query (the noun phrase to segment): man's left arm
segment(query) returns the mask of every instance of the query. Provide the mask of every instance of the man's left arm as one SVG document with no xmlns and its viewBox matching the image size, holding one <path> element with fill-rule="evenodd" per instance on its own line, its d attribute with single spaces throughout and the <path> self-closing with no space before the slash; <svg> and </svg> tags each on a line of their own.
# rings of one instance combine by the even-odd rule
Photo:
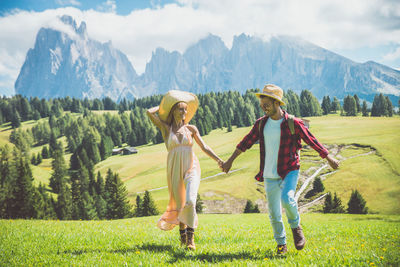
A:
<svg viewBox="0 0 400 267">
<path fill-rule="evenodd" d="M 303 122 L 304 121 L 298 120 L 297 123 L 299 131 L 299 134 L 301 138 L 302 139 L 316 151 L 318 152 L 321 157 L 322 158 L 326 158 L 329 164 L 333 169 L 337 169 L 339 166 L 339 161 L 332 156 L 329 152 L 315 137 L 305 126 Z"/>
</svg>

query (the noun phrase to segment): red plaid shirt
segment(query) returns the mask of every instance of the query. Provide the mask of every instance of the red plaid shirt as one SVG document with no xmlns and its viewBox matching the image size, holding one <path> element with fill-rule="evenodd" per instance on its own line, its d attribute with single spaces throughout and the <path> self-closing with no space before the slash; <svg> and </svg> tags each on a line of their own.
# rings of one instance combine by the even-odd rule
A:
<svg viewBox="0 0 400 267">
<path fill-rule="evenodd" d="M 329 154 L 328 149 L 324 148 L 305 126 L 302 120 L 298 118 L 294 118 L 295 134 L 291 134 L 288 124 L 288 115 L 286 111 L 284 111 L 284 118 L 281 124 L 281 132 L 280 145 L 278 155 L 277 172 L 283 180 L 289 172 L 300 168 L 298 149 L 299 151 L 301 148 L 301 138 L 324 158 Z M 250 131 L 236 147 L 243 152 L 252 147 L 255 142 L 259 139 L 260 151 L 260 171 L 255 177 L 256 181 L 264 182 L 263 173 L 265 161 L 265 150 L 263 129 L 269 117 L 265 115 L 257 120 Z"/>
</svg>

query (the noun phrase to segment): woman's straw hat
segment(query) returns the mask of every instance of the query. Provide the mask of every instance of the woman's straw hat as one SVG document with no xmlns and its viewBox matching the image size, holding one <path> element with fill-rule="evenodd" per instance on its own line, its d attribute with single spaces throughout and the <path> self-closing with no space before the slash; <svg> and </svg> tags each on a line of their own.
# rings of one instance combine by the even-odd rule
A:
<svg viewBox="0 0 400 267">
<path fill-rule="evenodd" d="M 266 85 L 265 85 L 262 92 L 260 93 L 256 93 L 257 98 L 258 97 L 262 96 L 266 96 L 274 99 L 280 102 L 280 105 L 284 105 L 286 104 L 282 101 L 283 95 L 283 90 L 279 87 L 273 84 L 268 84 Z"/>
<path fill-rule="evenodd" d="M 194 94 L 189 92 L 177 90 L 169 90 L 166 94 L 162 99 L 159 108 L 159 116 L 161 120 L 166 121 L 171 110 L 174 105 L 179 102 L 185 102 L 187 105 L 187 113 L 184 122 L 187 123 L 193 118 L 198 107 L 199 103 L 197 96 Z"/>
</svg>

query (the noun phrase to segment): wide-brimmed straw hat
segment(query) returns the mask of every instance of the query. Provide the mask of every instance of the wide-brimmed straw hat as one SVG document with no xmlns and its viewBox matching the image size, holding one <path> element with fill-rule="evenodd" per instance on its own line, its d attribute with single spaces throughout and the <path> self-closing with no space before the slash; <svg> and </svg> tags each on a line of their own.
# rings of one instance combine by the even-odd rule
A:
<svg viewBox="0 0 400 267">
<path fill-rule="evenodd" d="M 280 102 L 280 105 L 284 105 L 286 104 L 282 101 L 283 95 L 283 91 L 280 87 L 273 84 L 268 84 L 266 85 L 265 85 L 262 92 L 260 93 L 256 93 L 257 98 L 258 97 L 262 96 L 266 96 L 274 99 Z"/>
<path fill-rule="evenodd" d="M 193 118 L 198 107 L 199 103 L 197 96 L 194 94 L 189 92 L 177 90 L 169 90 L 163 97 L 159 106 L 159 116 L 161 120 L 166 121 L 171 110 L 174 105 L 179 102 L 185 102 L 187 105 L 187 113 L 184 122 L 187 123 Z"/>
</svg>

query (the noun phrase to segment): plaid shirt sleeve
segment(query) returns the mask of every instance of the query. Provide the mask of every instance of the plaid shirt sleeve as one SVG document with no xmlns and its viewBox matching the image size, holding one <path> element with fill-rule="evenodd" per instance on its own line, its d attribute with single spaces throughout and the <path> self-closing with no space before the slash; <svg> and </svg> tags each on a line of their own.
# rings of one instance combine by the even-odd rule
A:
<svg viewBox="0 0 400 267">
<path fill-rule="evenodd" d="M 301 138 L 302 139 L 316 151 L 318 152 L 321 157 L 322 158 L 326 158 L 326 157 L 329 153 L 329 152 L 313 135 L 305 126 L 302 120 L 295 120 L 298 122 L 299 130 L 299 134 Z"/>
<path fill-rule="evenodd" d="M 242 140 L 242 141 L 235 147 L 243 152 L 244 152 L 248 149 L 251 148 L 254 143 L 258 140 L 259 140 L 259 123 L 261 123 L 261 120 L 257 120 L 253 126 L 251 130 Z"/>
</svg>

